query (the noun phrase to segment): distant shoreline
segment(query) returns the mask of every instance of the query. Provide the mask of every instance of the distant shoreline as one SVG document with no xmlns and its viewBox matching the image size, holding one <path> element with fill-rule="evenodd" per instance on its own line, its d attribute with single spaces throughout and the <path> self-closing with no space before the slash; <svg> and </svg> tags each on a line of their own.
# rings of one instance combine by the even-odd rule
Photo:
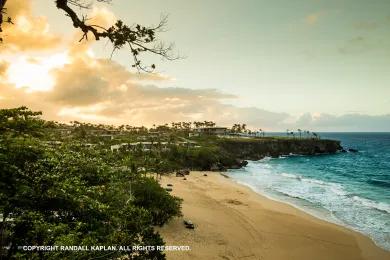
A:
<svg viewBox="0 0 390 260">
<path fill-rule="evenodd" d="M 164 187 L 169 183 L 173 185 L 172 194 L 183 198 L 183 217 L 174 219 L 163 227 L 158 229 L 168 245 L 187 245 L 191 247 L 191 251 L 183 252 L 167 252 L 168 259 L 211 259 L 215 258 L 234 259 L 245 257 L 245 259 L 363 259 L 386 259 L 390 258 L 390 252 L 384 250 L 375 245 L 371 239 L 353 230 L 317 218 L 288 204 L 267 198 L 255 192 L 248 187 L 237 183 L 226 175 L 218 172 L 191 172 L 184 181 L 182 177 L 164 176 L 161 183 Z M 186 229 L 183 224 L 183 219 L 190 219 L 195 225 L 195 230 Z"/>
</svg>

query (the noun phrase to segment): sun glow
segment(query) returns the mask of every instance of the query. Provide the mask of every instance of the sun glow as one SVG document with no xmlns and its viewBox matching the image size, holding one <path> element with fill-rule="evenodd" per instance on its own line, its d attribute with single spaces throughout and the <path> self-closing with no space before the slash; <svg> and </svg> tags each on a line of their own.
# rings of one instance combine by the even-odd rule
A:
<svg viewBox="0 0 390 260">
<path fill-rule="evenodd" d="M 13 84 L 18 88 L 26 87 L 29 91 L 46 91 L 51 90 L 55 83 L 55 80 L 51 72 L 54 69 L 59 68 L 67 64 L 69 59 L 67 53 L 60 53 L 46 57 L 27 57 L 25 56 L 19 57 L 11 62 L 8 71 L 8 81 Z"/>
<path fill-rule="evenodd" d="M 32 25 L 30 21 L 27 17 L 23 16 L 19 16 L 17 19 L 16 24 L 18 27 L 19 28 L 24 32 L 28 32 L 32 29 Z"/>
</svg>

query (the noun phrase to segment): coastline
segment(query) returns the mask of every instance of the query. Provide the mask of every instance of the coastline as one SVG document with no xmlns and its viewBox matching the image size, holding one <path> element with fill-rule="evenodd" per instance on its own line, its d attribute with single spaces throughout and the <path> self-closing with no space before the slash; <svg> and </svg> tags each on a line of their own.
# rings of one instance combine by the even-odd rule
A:
<svg viewBox="0 0 390 260">
<path fill-rule="evenodd" d="M 183 198 L 183 217 L 174 219 L 164 226 L 157 229 L 163 237 L 167 245 L 190 245 L 191 251 L 167 251 L 167 259 L 309 259 L 390 259 L 390 253 L 376 246 L 372 240 L 360 233 L 315 217 L 286 203 L 272 200 L 257 193 L 248 187 L 240 184 L 216 172 L 191 172 L 185 181 L 182 177 L 168 176 L 163 176 L 161 184 L 164 188 L 169 183 L 173 185 L 172 195 Z M 195 225 L 195 230 L 186 229 L 183 224 L 183 219 L 190 219 Z"/>
</svg>

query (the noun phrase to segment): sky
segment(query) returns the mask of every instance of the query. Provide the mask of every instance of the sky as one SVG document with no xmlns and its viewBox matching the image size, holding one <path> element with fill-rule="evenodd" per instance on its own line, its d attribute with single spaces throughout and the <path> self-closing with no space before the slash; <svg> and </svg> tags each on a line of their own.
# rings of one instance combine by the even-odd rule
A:
<svg viewBox="0 0 390 260">
<path fill-rule="evenodd" d="M 145 61 L 157 64 L 157 74 L 138 74 L 131 66 L 131 56 L 128 50 L 117 51 L 110 60 L 111 46 L 105 41 L 78 42 L 80 35 L 72 26 L 70 19 L 56 8 L 53 0 L 14 0 L 8 2 L 8 12 L 16 22 L 13 26 L 7 24 L 4 34 L 4 42 L 0 48 L 0 108 L 23 104 L 44 112 L 46 118 L 62 121 L 78 120 L 116 124 L 148 125 L 176 121 L 213 120 L 219 124 L 228 126 L 234 123 L 246 123 L 251 127 L 274 131 L 300 128 L 316 131 L 390 131 L 390 0 L 276 0 L 272 1 L 254 0 L 201 0 L 193 1 L 171 0 L 161 1 L 153 0 L 143 1 L 113 0 L 111 4 L 94 3 L 86 12 L 91 22 L 109 26 L 119 19 L 129 24 L 156 25 L 163 14 L 169 15 L 168 30 L 158 36 L 166 42 L 173 42 L 178 53 L 185 58 L 175 61 L 163 61 L 156 57 L 145 57 Z"/>
</svg>

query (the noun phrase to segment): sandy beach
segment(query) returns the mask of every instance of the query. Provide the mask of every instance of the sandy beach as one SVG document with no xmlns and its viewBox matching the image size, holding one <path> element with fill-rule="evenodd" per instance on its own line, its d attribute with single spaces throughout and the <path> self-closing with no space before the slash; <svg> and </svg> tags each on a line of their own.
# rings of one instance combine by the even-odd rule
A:
<svg viewBox="0 0 390 260">
<path fill-rule="evenodd" d="M 173 195 L 183 198 L 183 217 L 174 219 L 158 230 L 168 245 L 190 245 L 191 251 L 167 251 L 167 259 L 300 259 L 314 260 L 344 259 L 390 259 L 390 252 L 383 250 L 375 245 L 369 238 L 351 230 L 316 218 L 287 204 L 274 201 L 262 196 L 224 176 L 217 172 L 207 172 L 207 176 L 203 176 L 205 172 L 191 172 L 185 181 L 182 177 L 166 176 L 160 182 L 165 188 L 168 183 L 173 185 Z M 183 219 L 189 219 L 196 225 L 194 230 L 186 229 L 183 224 Z"/>
</svg>

